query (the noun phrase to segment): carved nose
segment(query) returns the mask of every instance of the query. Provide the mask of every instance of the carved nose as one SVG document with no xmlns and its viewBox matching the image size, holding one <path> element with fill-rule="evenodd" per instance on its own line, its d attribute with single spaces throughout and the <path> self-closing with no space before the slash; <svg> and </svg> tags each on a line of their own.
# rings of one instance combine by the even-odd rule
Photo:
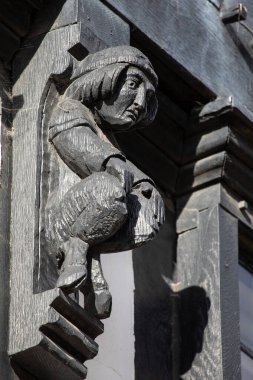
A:
<svg viewBox="0 0 253 380">
<path fill-rule="evenodd" d="M 134 104 L 137 109 L 142 110 L 145 108 L 146 99 L 144 86 L 145 85 L 141 84 L 138 90 L 136 97 L 134 101 Z"/>
</svg>

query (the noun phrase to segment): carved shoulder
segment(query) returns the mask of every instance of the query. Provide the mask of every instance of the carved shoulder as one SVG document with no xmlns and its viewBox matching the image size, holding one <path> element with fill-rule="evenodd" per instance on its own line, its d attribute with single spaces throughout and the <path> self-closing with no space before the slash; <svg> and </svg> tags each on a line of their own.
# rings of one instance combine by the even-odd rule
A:
<svg viewBox="0 0 253 380">
<path fill-rule="evenodd" d="M 92 115 L 90 110 L 77 100 L 69 99 L 64 100 L 60 100 L 57 104 L 52 112 L 51 117 L 48 124 L 49 132 L 49 139 L 51 140 L 55 137 L 61 132 L 72 128 L 81 125 L 86 126 L 92 129 L 92 131 L 96 133 L 96 126 Z"/>
</svg>

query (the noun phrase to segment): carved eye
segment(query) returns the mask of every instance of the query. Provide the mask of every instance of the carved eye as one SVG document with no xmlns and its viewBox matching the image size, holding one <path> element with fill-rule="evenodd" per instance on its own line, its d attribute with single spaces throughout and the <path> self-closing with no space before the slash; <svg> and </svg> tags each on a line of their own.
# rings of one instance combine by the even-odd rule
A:
<svg viewBox="0 0 253 380">
<path fill-rule="evenodd" d="M 128 79 L 127 82 L 128 87 L 131 89 L 137 89 L 138 85 L 138 81 L 133 79 Z"/>
</svg>

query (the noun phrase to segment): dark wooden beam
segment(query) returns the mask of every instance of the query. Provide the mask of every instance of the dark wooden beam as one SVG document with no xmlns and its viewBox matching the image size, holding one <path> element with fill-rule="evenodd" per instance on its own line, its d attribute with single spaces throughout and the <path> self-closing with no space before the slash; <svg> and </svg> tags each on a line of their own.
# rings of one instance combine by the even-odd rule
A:
<svg viewBox="0 0 253 380">
<path fill-rule="evenodd" d="M 0 58 L 5 62 L 9 62 L 12 58 L 14 54 L 20 46 L 21 40 L 29 31 L 31 23 L 31 19 L 34 12 L 39 10 L 42 7 L 44 0 L 27 0 L 23 1 L 21 6 L 20 1 L 16 0 L 2 0 L 0 6 L 0 37 L 1 41 Z"/>
<path fill-rule="evenodd" d="M 232 94 L 243 100 L 244 104 L 252 109 L 253 100 L 252 83 L 252 67 L 247 52 L 242 49 L 239 34 L 237 39 L 232 37 L 236 34 L 236 29 L 226 28 L 221 19 L 218 9 L 208 1 L 199 0 L 182 2 L 161 0 L 154 2 L 146 0 L 123 0 L 119 2 L 115 0 L 104 0 L 103 2 L 109 5 L 128 20 L 158 46 L 161 52 L 165 54 L 176 63 L 182 76 L 188 77 L 188 82 L 195 80 L 195 84 L 204 95 L 207 90 L 215 95 L 228 95 Z"/>
</svg>

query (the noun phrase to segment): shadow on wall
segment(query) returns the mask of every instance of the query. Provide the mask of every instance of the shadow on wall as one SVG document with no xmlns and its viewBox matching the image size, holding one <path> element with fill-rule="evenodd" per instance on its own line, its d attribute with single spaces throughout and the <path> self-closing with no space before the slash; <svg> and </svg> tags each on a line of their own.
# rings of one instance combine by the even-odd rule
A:
<svg viewBox="0 0 253 380">
<path fill-rule="evenodd" d="M 169 286 L 169 279 L 173 279 L 174 261 L 176 239 L 173 213 L 167 210 L 166 221 L 156 239 L 145 246 L 134 251 L 133 256 L 134 279 L 135 285 L 134 305 L 135 311 L 134 319 L 135 347 L 135 380 L 177 380 L 190 369 L 197 353 L 201 352 L 203 344 L 204 331 L 208 321 L 208 311 L 210 307 L 210 301 L 204 289 L 197 286 L 193 286 L 174 293 Z"/>
<path fill-rule="evenodd" d="M 208 322 L 208 312 L 210 308 L 210 299 L 206 296 L 206 292 L 203 288 L 196 286 L 187 288 L 178 293 L 179 298 L 178 306 L 179 334 L 180 345 L 179 356 L 179 369 L 180 375 L 186 373 L 191 367 L 197 353 L 202 352 L 204 337 L 204 331 Z"/>
</svg>

